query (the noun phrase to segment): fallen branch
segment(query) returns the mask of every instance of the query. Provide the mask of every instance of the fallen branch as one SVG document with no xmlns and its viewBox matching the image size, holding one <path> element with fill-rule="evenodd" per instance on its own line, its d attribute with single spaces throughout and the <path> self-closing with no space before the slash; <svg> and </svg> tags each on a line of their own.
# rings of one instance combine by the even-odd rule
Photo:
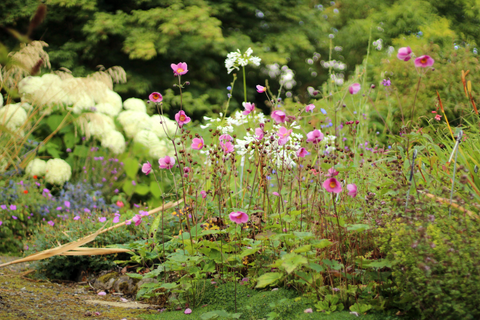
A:
<svg viewBox="0 0 480 320">
<path fill-rule="evenodd" d="M 45 250 L 20 259 L 8 262 L 0 265 L 0 268 L 14 264 L 33 261 L 42 260 L 53 256 L 62 255 L 97 255 L 131 251 L 127 249 L 103 248 L 80 248 L 81 246 L 93 241 L 98 235 L 112 230 L 125 225 L 127 221 L 132 221 L 128 220 L 126 221 L 115 225 L 106 229 L 101 228 L 96 232 L 76 241 L 61 245 L 55 248 Z M 175 202 L 170 202 L 148 212 L 149 215 L 174 207 L 184 200 L 179 200 Z"/>
</svg>

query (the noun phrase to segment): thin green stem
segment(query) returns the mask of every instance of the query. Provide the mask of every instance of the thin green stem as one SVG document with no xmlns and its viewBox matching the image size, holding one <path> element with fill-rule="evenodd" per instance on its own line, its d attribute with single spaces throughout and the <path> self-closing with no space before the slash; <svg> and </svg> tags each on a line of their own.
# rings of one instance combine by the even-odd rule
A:
<svg viewBox="0 0 480 320">
<path fill-rule="evenodd" d="M 244 93 L 244 102 L 247 102 L 247 94 L 246 79 L 245 70 L 245 66 L 242 67 L 243 73 L 243 77 Z"/>
</svg>

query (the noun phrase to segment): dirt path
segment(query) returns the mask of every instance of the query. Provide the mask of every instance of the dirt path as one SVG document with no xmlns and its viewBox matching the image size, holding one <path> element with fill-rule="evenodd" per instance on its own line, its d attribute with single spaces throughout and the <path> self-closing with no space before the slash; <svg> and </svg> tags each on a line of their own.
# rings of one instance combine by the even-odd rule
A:
<svg viewBox="0 0 480 320">
<path fill-rule="evenodd" d="M 139 308 L 143 305 L 131 301 L 125 302 L 121 297 L 112 295 L 98 296 L 88 285 L 68 284 L 62 284 L 47 282 L 36 282 L 21 276 L 29 266 L 20 264 L 0 269 L 0 320 L 12 320 L 29 319 L 33 320 L 46 319 L 71 320 L 84 319 L 126 319 L 130 320 L 137 319 L 144 319 L 139 315 L 158 311 Z M 17 258 L 0 257 L 0 264 Z"/>
</svg>

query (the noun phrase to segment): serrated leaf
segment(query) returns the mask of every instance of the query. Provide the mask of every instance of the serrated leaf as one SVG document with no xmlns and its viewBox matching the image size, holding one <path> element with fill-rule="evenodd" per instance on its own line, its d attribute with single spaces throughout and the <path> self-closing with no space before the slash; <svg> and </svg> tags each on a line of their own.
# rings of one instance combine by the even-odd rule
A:
<svg viewBox="0 0 480 320">
<path fill-rule="evenodd" d="M 301 253 L 305 252 L 310 251 L 312 246 L 310 245 L 305 245 L 303 246 L 302 246 L 294 250 L 295 253 Z"/>
<path fill-rule="evenodd" d="M 292 253 L 291 253 L 282 257 L 282 265 L 285 269 L 286 272 L 290 274 L 291 273 L 300 266 L 308 263 L 308 261 L 306 257 Z"/>
<path fill-rule="evenodd" d="M 268 273 L 264 274 L 257 279 L 257 283 L 256 288 L 263 288 L 276 282 L 283 278 L 283 274 L 279 272 L 270 272 L 272 273 Z"/>
</svg>

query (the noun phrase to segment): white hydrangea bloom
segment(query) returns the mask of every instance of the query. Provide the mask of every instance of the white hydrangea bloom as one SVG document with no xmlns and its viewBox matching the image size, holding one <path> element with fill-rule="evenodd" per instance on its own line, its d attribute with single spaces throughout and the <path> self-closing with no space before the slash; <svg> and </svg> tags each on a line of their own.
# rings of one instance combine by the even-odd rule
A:
<svg viewBox="0 0 480 320">
<path fill-rule="evenodd" d="M 97 139 L 101 139 L 106 133 L 110 131 L 115 130 L 115 126 L 114 122 L 112 118 L 104 114 L 100 113 L 95 113 L 95 115 L 88 124 L 88 130 L 89 134 L 97 138 Z"/>
<path fill-rule="evenodd" d="M 249 47 L 243 56 L 238 48 L 236 52 L 231 52 L 227 54 L 227 58 L 225 61 L 225 67 L 226 67 L 229 74 L 234 70 L 238 70 L 241 65 L 242 67 L 246 66 L 250 63 L 255 64 L 253 65 L 259 66 L 261 61 L 262 60 L 258 57 L 252 56 L 251 55 L 254 51 L 250 48 Z"/>
<path fill-rule="evenodd" d="M 0 123 L 4 125 L 11 130 L 14 130 L 23 125 L 27 120 L 27 114 L 25 110 L 21 108 L 20 103 L 15 104 L 10 104 L 6 105 L 0 109 Z"/>
<path fill-rule="evenodd" d="M 131 138 L 135 137 L 138 132 L 142 130 L 152 130 L 152 124 L 150 118 L 147 114 L 142 112 L 136 111 L 127 110 L 122 112 L 118 115 L 117 119 L 123 127 L 127 137 Z"/>
<path fill-rule="evenodd" d="M 18 85 L 19 91 L 23 96 L 23 98 L 28 100 L 30 102 L 43 106 L 62 103 L 66 96 L 66 94 L 63 88 L 63 83 L 61 78 L 54 74 L 46 74 L 41 77 L 28 77 L 23 79 Z M 51 109 L 46 108 L 47 112 L 51 112 Z"/>
<path fill-rule="evenodd" d="M 100 103 L 96 105 L 95 105 L 92 110 L 96 112 L 105 114 L 106 115 L 114 117 L 115 116 L 118 114 L 117 110 L 109 103 Z"/>
<path fill-rule="evenodd" d="M 107 89 L 104 96 L 103 96 L 99 102 L 99 104 L 103 103 L 107 103 L 111 105 L 113 107 L 114 113 L 112 116 L 116 116 L 117 115 L 121 112 L 122 108 L 122 100 L 119 94 L 109 89 Z"/>
<path fill-rule="evenodd" d="M 72 173 L 70 165 L 65 161 L 61 159 L 49 159 L 46 164 L 46 171 L 45 180 L 51 184 L 55 184 L 62 185 L 70 179 Z"/>
<path fill-rule="evenodd" d="M 26 173 L 29 177 L 38 176 L 44 176 L 46 173 L 46 161 L 42 160 L 38 158 L 36 158 L 31 161 L 28 164 L 26 168 Z"/>
<path fill-rule="evenodd" d="M 167 117 L 156 114 L 157 115 L 153 115 L 150 119 L 152 131 L 160 138 L 168 137 L 165 131 L 165 129 L 167 130 L 170 136 L 173 136 L 177 130 L 177 123 L 174 121 L 167 118 Z"/>
<path fill-rule="evenodd" d="M 134 140 L 134 141 L 143 145 L 147 147 L 157 144 L 160 140 L 159 139 L 155 133 L 149 130 L 141 130 L 135 135 Z"/>
<path fill-rule="evenodd" d="M 101 140 L 101 146 L 109 149 L 115 154 L 119 154 L 124 152 L 126 148 L 124 136 L 120 132 L 115 130 L 112 130 L 105 133 Z"/>
<path fill-rule="evenodd" d="M 136 98 L 130 98 L 126 100 L 125 100 L 123 104 L 124 109 L 129 110 L 142 112 L 146 113 L 147 112 L 145 103 L 143 100 Z"/>
<path fill-rule="evenodd" d="M 28 111 L 32 110 L 33 106 L 32 108 L 32 105 L 26 102 L 22 102 L 21 104 L 20 102 L 20 105 L 24 110 L 28 112 Z"/>
<path fill-rule="evenodd" d="M 149 154 L 151 158 L 158 159 L 167 155 L 171 155 L 173 152 L 173 147 L 171 143 L 171 142 L 163 140 L 158 140 L 160 141 L 156 144 L 149 147 Z"/>
</svg>

